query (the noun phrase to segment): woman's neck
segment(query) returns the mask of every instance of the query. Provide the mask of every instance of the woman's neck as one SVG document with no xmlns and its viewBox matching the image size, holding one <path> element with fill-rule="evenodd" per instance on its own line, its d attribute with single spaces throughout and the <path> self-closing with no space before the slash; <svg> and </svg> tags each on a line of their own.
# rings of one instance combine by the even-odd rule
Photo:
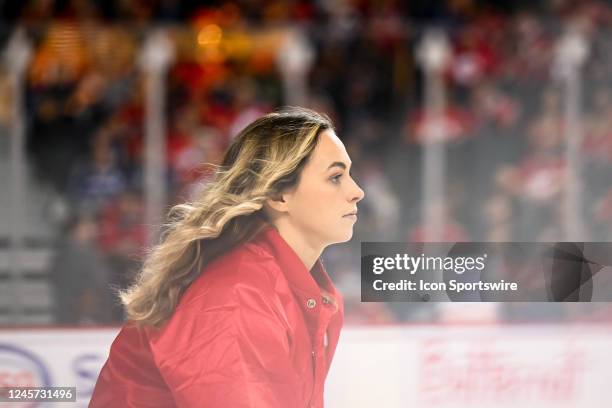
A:
<svg viewBox="0 0 612 408">
<path fill-rule="evenodd" d="M 320 245 L 313 244 L 308 241 L 301 232 L 297 231 L 293 226 L 285 223 L 276 223 L 275 226 L 281 236 L 296 253 L 308 270 L 311 270 L 314 265 L 321 254 L 323 249 Z"/>
</svg>

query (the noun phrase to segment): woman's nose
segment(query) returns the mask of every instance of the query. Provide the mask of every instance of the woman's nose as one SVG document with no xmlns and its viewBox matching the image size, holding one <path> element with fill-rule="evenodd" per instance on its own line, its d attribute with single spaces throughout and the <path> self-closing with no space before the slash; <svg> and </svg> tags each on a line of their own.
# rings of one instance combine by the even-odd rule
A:
<svg viewBox="0 0 612 408">
<path fill-rule="evenodd" d="M 352 193 L 351 201 L 359 202 L 360 201 L 364 198 L 365 194 L 364 190 L 360 188 L 358 184 L 353 180 L 354 185 L 355 189 Z"/>
</svg>

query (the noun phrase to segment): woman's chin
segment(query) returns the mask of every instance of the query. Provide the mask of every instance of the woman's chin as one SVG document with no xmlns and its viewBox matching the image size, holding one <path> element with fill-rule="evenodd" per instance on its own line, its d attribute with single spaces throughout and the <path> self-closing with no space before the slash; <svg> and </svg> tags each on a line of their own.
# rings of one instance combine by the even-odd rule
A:
<svg viewBox="0 0 612 408">
<path fill-rule="evenodd" d="M 353 236 L 353 229 L 352 227 L 349 229 L 342 232 L 344 233 L 340 235 L 336 241 L 336 243 L 342 243 L 347 242 L 351 240 Z"/>
</svg>

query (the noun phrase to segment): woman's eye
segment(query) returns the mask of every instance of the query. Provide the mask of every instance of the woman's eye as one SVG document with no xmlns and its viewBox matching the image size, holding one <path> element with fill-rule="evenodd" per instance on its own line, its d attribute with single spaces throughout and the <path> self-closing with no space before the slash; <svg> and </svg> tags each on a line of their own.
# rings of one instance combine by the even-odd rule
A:
<svg viewBox="0 0 612 408">
<path fill-rule="evenodd" d="M 340 182 L 340 178 L 342 177 L 342 174 L 338 174 L 338 175 L 333 176 L 329 179 L 334 183 L 336 183 L 336 184 Z"/>
</svg>

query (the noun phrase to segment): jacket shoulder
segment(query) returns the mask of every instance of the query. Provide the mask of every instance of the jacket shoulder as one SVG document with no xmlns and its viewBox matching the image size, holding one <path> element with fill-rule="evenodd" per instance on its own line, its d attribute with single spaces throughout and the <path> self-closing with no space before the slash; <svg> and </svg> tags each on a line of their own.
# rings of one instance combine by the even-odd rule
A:
<svg viewBox="0 0 612 408">
<path fill-rule="evenodd" d="M 277 275 L 280 271 L 280 267 L 274 257 L 269 257 L 262 253 L 241 246 L 226 253 L 206 266 L 184 294 L 169 320 L 158 330 L 152 331 L 149 337 L 157 363 L 163 365 L 182 357 L 190 353 L 208 339 L 236 336 L 236 327 L 245 319 L 250 322 L 258 321 L 263 314 L 280 322 L 287 320 L 283 316 L 282 305 L 278 298 L 276 285 L 279 280 Z"/>
<path fill-rule="evenodd" d="M 225 253 L 203 268 L 200 274 L 187 290 L 179 303 L 179 308 L 196 305 L 204 308 L 209 307 L 215 307 L 232 301 L 235 297 L 237 290 L 259 291 L 264 295 L 272 295 L 275 291 L 275 285 L 281 272 L 280 266 L 275 258 L 263 248 L 253 243 L 246 243 Z"/>
</svg>

